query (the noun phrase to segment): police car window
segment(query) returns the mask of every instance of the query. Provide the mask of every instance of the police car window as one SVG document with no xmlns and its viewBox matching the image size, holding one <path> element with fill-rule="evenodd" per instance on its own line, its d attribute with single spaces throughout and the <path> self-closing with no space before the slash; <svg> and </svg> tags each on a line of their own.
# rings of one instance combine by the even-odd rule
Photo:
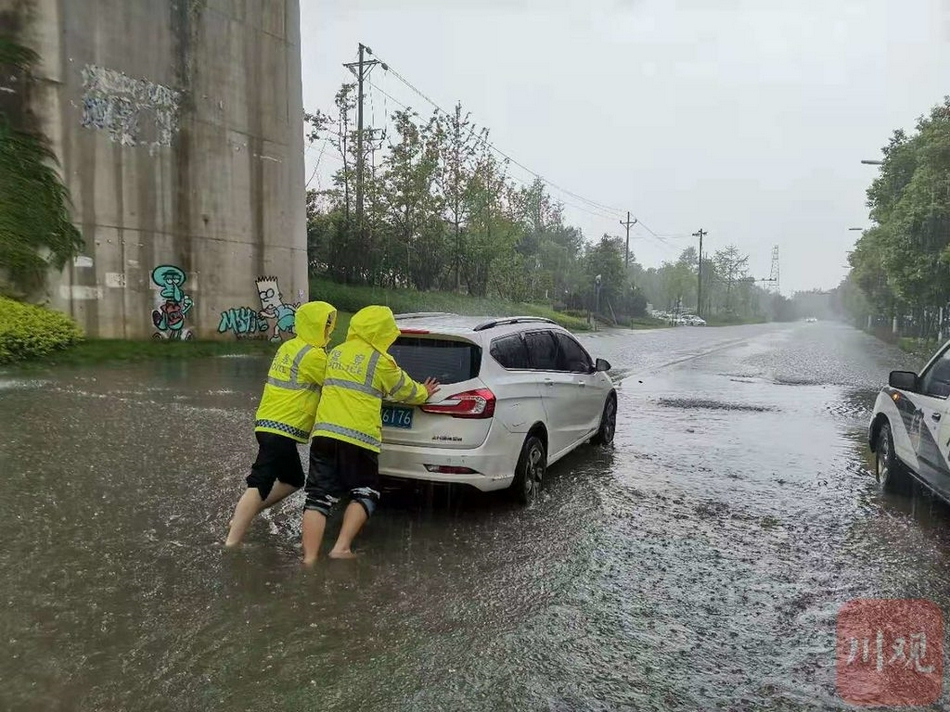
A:
<svg viewBox="0 0 950 712">
<path fill-rule="evenodd" d="M 525 369 L 529 368 L 528 354 L 526 347 L 519 334 L 512 335 L 500 338 L 493 341 L 490 349 L 491 356 L 505 369 Z"/>
<path fill-rule="evenodd" d="M 545 370 L 552 371 L 557 370 L 557 346 L 552 334 L 547 331 L 527 332 L 524 337 L 528 353 L 530 368 L 537 370 Z"/>
<path fill-rule="evenodd" d="M 921 392 L 925 395 L 942 398 L 947 398 L 950 394 L 950 351 L 946 351 L 924 375 L 921 381 Z"/>
<path fill-rule="evenodd" d="M 477 345 L 463 341 L 459 341 L 400 336 L 389 350 L 390 354 L 412 379 L 421 382 L 427 378 L 436 378 L 441 384 L 450 384 L 468 380 L 477 377 L 480 369 L 481 350 Z"/>
<path fill-rule="evenodd" d="M 565 333 L 556 332 L 555 335 L 559 347 L 558 360 L 558 370 L 576 373 L 589 373 L 591 370 L 591 362 L 589 357 L 585 350 L 572 338 Z"/>
</svg>

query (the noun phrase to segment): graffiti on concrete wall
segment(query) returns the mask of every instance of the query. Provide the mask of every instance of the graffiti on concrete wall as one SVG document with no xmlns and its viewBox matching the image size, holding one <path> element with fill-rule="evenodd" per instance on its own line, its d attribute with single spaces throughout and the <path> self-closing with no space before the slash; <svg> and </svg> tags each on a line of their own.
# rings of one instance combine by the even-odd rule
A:
<svg viewBox="0 0 950 712">
<path fill-rule="evenodd" d="M 258 338 L 278 342 L 294 336 L 295 313 L 300 304 L 285 303 L 281 294 L 277 277 L 258 277 L 256 284 L 260 301 L 260 310 L 245 306 L 231 308 L 222 312 L 218 328 L 219 333 L 232 333 L 238 338 L 249 339 Z"/>
<path fill-rule="evenodd" d="M 283 302 L 283 297 L 279 289 L 277 277 L 259 277 L 256 283 L 262 308 L 259 315 L 274 320 L 274 329 L 270 341 L 278 341 L 294 335 L 295 313 L 300 304 L 287 304 Z"/>
<path fill-rule="evenodd" d="M 142 79 L 135 79 L 120 72 L 93 65 L 86 65 L 82 72 L 84 89 L 82 104 L 82 126 L 90 129 L 107 131 L 113 141 L 126 146 L 146 146 L 152 154 L 161 147 L 170 146 L 174 135 L 178 129 L 178 113 L 180 93 L 166 86 Z"/>
<path fill-rule="evenodd" d="M 259 316 L 258 310 L 248 307 L 238 307 L 222 311 L 218 329 L 219 333 L 231 332 L 238 338 L 249 339 L 266 338 L 266 332 L 270 331 L 267 319 Z"/>
<path fill-rule="evenodd" d="M 156 332 L 152 338 L 172 340 L 189 340 L 193 338 L 192 332 L 185 327 L 185 318 L 194 306 L 193 298 L 184 292 L 183 287 L 187 280 L 185 272 L 175 265 L 160 265 L 151 272 L 152 282 L 159 288 L 156 292 L 156 307 L 152 313 L 152 319 Z"/>
</svg>

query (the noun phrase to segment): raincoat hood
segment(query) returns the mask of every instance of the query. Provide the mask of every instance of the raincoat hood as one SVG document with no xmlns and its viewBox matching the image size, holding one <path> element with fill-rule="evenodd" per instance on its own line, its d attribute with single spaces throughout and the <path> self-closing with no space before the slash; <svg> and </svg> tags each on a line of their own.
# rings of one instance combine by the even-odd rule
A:
<svg viewBox="0 0 950 712">
<path fill-rule="evenodd" d="M 328 320 L 332 327 L 330 331 L 331 335 L 336 323 L 337 311 L 334 306 L 325 302 L 316 301 L 303 304 L 297 310 L 295 316 L 295 329 L 296 335 L 310 345 L 319 348 L 325 347 L 328 341 L 326 328 Z"/>
<path fill-rule="evenodd" d="M 400 334 L 392 312 L 389 307 L 375 305 L 364 308 L 355 314 L 351 319 L 347 337 L 347 341 L 358 338 L 366 342 L 376 350 L 385 354 L 396 339 Z"/>
</svg>

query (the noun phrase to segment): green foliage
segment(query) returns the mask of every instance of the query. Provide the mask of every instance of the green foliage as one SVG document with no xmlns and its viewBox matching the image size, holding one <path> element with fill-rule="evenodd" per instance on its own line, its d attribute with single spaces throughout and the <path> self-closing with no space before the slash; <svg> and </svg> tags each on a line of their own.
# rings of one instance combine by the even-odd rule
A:
<svg viewBox="0 0 950 712">
<path fill-rule="evenodd" d="M 70 220 L 68 192 L 55 169 L 56 159 L 45 136 L 25 128 L 22 115 L 14 116 L 7 110 L 0 115 L 0 268 L 14 288 L 27 295 L 42 285 L 50 263 L 59 270 L 82 249 L 82 240 L 79 232 Z M 10 35 L 0 35 L 0 67 L 28 78 L 30 68 L 38 59 L 35 53 L 21 46 Z"/>
<path fill-rule="evenodd" d="M 78 326 L 65 315 L 40 307 L 0 297 L 0 364 L 31 359 L 41 357 L 75 344 L 83 337 Z"/>
<path fill-rule="evenodd" d="M 344 85 L 336 97 L 336 118 L 319 112 L 305 115 L 310 141 L 325 140 L 335 145 L 345 164 L 334 174 L 334 187 L 308 195 L 308 240 L 311 275 L 344 284 L 424 292 L 449 291 L 510 304 L 561 302 L 580 309 L 594 308 L 590 263 L 604 258 L 599 247 L 586 245 L 580 230 L 564 223 L 562 206 L 550 197 L 542 180 L 519 186 L 508 175 L 507 161 L 499 160 L 487 142 L 488 131 L 475 125 L 459 105 L 450 116 L 438 112 L 425 119 L 409 109 L 395 113 L 389 136 L 377 131 L 364 133 L 364 156 L 357 156 L 352 85 Z M 642 315 L 643 297 L 632 285 L 613 251 L 609 281 L 605 281 L 611 306 L 617 311 L 640 307 L 629 317 Z M 356 218 L 355 166 L 363 162 L 365 204 L 362 222 Z"/>
<path fill-rule="evenodd" d="M 950 96 L 919 120 L 913 135 L 897 130 L 883 150 L 884 160 L 879 174 L 867 192 L 870 215 L 876 224 L 862 234 L 849 258 L 851 266 L 849 282 L 860 289 L 864 300 L 857 300 L 852 293 L 845 305 L 856 320 L 865 312 L 886 317 L 910 315 L 926 337 L 936 326 L 935 312 L 950 301 L 950 140 Z"/>
<path fill-rule="evenodd" d="M 511 302 L 500 298 L 479 298 L 448 292 L 422 292 L 408 288 L 397 288 L 343 285 L 327 279 L 311 278 L 310 299 L 329 302 L 342 311 L 351 313 L 370 305 L 377 304 L 389 306 L 394 313 L 431 312 L 445 312 L 475 316 L 496 316 L 523 315 L 549 318 L 574 331 L 587 330 L 586 320 L 537 305 Z M 339 326 L 335 336 L 341 336 Z"/>
</svg>

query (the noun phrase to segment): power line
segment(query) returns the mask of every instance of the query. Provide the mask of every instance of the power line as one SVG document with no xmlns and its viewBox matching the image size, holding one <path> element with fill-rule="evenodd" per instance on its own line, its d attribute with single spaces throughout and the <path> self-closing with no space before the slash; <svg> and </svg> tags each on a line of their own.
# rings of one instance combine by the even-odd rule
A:
<svg viewBox="0 0 950 712">
<path fill-rule="evenodd" d="M 603 212 L 596 212 L 588 207 L 571 202 L 562 198 L 561 202 L 568 206 L 581 211 L 598 218 L 612 222 L 615 218 L 614 214 Z M 386 97 L 407 111 L 413 111 L 411 107 L 396 98 L 373 82 L 369 82 L 370 87 L 378 91 Z M 509 173 L 510 178 L 515 181 L 526 187 L 530 187 L 530 183 Z M 519 162 L 508 160 L 512 163 L 522 168 L 535 177 L 540 177 L 529 169 L 524 168 Z M 483 139 L 478 139 L 489 147 L 497 151 L 491 144 Z M 415 124 L 419 128 L 423 127 L 419 124 Z M 445 114 L 445 112 L 440 109 L 438 110 Z M 548 182 L 542 178 L 543 182 L 548 183 Z"/>
<path fill-rule="evenodd" d="M 561 198 L 563 204 L 597 218 L 608 221 L 626 218 L 630 220 L 629 212 L 588 198 L 551 181 L 519 161 L 492 143 L 483 135 L 479 135 L 478 140 L 510 164 L 519 168 L 535 179 L 564 195 L 569 196 L 580 202 L 580 204 Z M 451 116 L 438 103 L 417 87 L 388 63 L 375 54 L 375 56 L 385 70 L 435 109 L 439 113 L 445 116 Z M 390 93 L 367 78 L 365 83 L 408 111 L 412 111 L 411 107 L 398 100 Z M 659 243 L 668 248 L 673 248 L 666 239 L 639 221 L 646 231 Z M 529 183 L 510 174 L 511 179 L 529 187 Z M 474 124 L 471 131 L 474 135 Z"/>
<path fill-rule="evenodd" d="M 620 218 L 624 217 L 625 211 L 618 208 L 594 201 L 559 185 L 539 174 L 500 149 L 489 141 L 484 140 L 485 145 L 507 160 L 553 188 L 590 206 L 608 213 L 613 217 Z M 387 62 L 388 72 L 392 74 L 411 90 L 444 115 L 450 115 L 440 105 L 416 87 L 404 77 Z"/>
</svg>

